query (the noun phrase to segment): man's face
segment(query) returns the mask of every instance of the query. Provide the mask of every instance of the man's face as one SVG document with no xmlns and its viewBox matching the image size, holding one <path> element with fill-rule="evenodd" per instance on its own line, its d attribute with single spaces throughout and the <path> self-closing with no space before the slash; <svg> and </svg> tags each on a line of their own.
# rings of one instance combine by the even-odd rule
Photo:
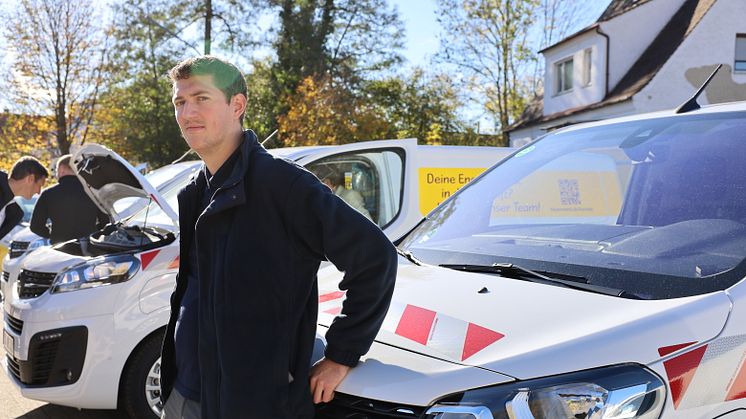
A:
<svg viewBox="0 0 746 419">
<path fill-rule="evenodd" d="M 175 116 L 180 129 L 190 148 L 199 153 L 220 147 L 224 142 L 232 140 L 229 136 L 233 125 L 238 123 L 234 107 L 227 102 L 223 92 L 214 85 L 211 75 L 200 75 L 176 81 L 174 85 L 174 92 L 172 100 L 175 108 Z"/>
<path fill-rule="evenodd" d="M 31 197 L 27 198 L 28 199 L 32 197 L 33 195 L 38 194 L 40 193 L 47 179 L 46 177 L 42 177 L 37 180 L 34 181 L 32 188 L 33 193 L 32 193 Z"/>
</svg>

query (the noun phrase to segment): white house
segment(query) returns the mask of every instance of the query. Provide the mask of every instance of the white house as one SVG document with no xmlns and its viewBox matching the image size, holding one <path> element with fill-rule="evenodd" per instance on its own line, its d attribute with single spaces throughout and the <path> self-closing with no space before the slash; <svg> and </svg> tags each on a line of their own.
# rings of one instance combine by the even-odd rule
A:
<svg viewBox="0 0 746 419">
<path fill-rule="evenodd" d="M 541 51 L 546 63 L 543 97 L 536 97 L 517 120 L 508 128 L 511 146 L 520 146 L 553 129 L 577 123 L 633 114 L 674 108 L 686 101 L 720 63 L 725 64 L 700 99 L 701 104 L 746 100 L 746 0 L 612 0 L 610 5 L 594 24 Z"/>
</svg>

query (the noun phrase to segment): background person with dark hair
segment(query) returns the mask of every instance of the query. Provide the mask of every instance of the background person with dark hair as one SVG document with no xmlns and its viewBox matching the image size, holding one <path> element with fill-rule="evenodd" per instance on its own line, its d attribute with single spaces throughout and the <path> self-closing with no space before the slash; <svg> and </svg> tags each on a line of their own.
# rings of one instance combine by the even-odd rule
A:
<svg viewBox="0 0 746 419">
<path fill-rule="evenodd" d="M 19 205 L 12 199 L 16 196 L 21 196 L 27 199 L 31 199 L 35 194 L 39 193 L 49 174 L 47 170 L 36 158 L 29 156 L 24 156 L 15 162 L 12 168 L 9 177 L 6 172 L 0 171 L 0 239 L 8 234 L 23 218 L 23 211 Z"/>
<path fill-rule="evenodd" d="M 110 221 L 107 215 L 101 212 L 84 190 L 83 186 L 70 165 L 71 155 L 64 155 L 57 161 L 56 172 L 59 183 L 43 190 L 35 206 L 30 225 L 31 231 L 42 237 L 49 238 L 53 244 L 86 236 L 96 231 L 104 226 Z M 47 220 L 51 220 L 51 230 L 47 225 Z"/>
</svg>

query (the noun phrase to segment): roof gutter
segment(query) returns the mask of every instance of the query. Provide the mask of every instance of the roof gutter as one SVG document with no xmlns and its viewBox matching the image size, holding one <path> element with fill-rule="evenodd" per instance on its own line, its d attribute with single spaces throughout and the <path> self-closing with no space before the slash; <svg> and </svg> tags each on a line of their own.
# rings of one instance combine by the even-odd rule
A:
<svg viewBox="0 0 746 419">
<path fill-rule="evenodd" d="M 600 25 L 596 25 L 595 29 L 598 34 L 602 36 L 606 39 L 605 64 L 605 87 L 604 98 L 608 98 L 609 88 L 609 80 L 610 46 L 610 37 L 605 33 L 601 31 Z"/>
</svg>

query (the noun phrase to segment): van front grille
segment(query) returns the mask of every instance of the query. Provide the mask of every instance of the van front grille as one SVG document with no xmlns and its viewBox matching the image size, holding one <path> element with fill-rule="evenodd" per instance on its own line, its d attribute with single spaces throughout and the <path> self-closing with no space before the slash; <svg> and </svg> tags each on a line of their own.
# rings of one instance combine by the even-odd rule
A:
<svg viewBox="0 0 746 419">
<path fill-rule="evenodd" d="M 338 393 L 330 403 L 318 407 L 316 413 L 315 419 L 340 419 L 344 418 L 367 419 L 411 419 L 424 417 L 426 408 L 420 407 L 360 398 Z"/>
<path fill-rule="evenodd" d="M 23 321 L 12 316 L 6 312 L 5 315 L 5 319 L 6 323 L 11 330 L 19 335 L 21 335 L 23 328 L 24 321 L 23 323 Z"/>
<path fill-rule="evenodd" d="M 19 297 L 23 299 L 38 297 L 51 287 L 53 281 L 56 276 L 56 273 L 51 273 L 37 272 L 25 270 L 21 270 L 18 277 Z"/>
<path fill-rule="evenodd" d="M 12 259 L 22 256 L 27 250 L 30 244 L 29 242 L 23 241 L 12 241 L 10 245 L 9 258 Z"/>
</svg>

